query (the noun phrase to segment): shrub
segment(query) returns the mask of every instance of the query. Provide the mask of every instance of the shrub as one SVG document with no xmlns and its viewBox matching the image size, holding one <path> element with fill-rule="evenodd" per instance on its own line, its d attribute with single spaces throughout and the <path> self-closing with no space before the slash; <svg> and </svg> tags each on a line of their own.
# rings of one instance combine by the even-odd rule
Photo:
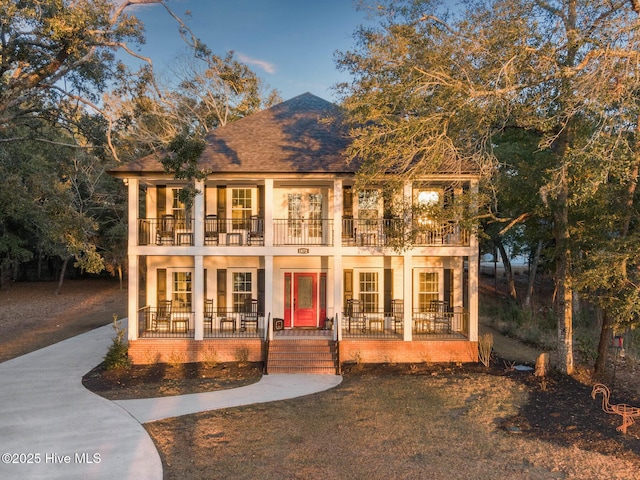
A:
<svg viewBox="0 0 640 480">
<path fill-rule="evenodd" d="M 119 368 L 125 368 L 130 366 L 130 360 L 128 356 L 128 346 L 124 337 L 126 330 L 120 327 L 120 323 L 116 314 L 113 314 L 113 327 L 116 333 L 108 350 L 104 358 L 104 365 L 107 370 Z"/>
<path fill-rule="evenodd" d="M 479 359 L 484 366 L 488 367 L 490 363 L 491 356 L 493 345 L 493 335 L 489 333 L 485 333 L 487 334 L 480 335 L 478 343 L 478 351 Z"/>
</svg>

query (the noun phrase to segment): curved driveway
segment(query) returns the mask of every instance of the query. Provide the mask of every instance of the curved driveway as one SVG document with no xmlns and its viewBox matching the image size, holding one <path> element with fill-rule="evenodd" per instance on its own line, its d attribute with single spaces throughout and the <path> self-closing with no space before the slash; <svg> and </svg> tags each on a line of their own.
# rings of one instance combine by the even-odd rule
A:
<svg viewBox="0 0 640 480">
<path fill-rule="evenodd" d="M 0 479 L 158 479 L 162 479 L 162 464 L 157 450 L 141 423 L 195 412 L 295 397 L 325 390 L 340 383 L 342 377 L 333 375 L 268 375 L 256 384 L 238 389 L 158 399 L 134 400 L 112 402 L 94 394 L 84 388 L 81 383 L 82 376 L 101 362 L 114 334 L 111 324 L 0 364 Z"/>
</svg>

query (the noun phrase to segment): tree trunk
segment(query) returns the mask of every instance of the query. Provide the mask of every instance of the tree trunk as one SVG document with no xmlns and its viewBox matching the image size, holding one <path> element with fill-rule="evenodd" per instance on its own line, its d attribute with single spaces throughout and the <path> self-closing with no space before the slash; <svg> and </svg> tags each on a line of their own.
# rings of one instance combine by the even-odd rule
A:
<svg viewBox="0 0 640 480">
<path fill-rule="evenodd" d="M 67 266 L 69 261 L 74 256 L 69 256 L 64 259 L 59 277 L 58 284 L 57 288 L 55 292 L 55 295 L 59 295 L 60 292 L 62 287 L 65 274 Z"/>
<path fill-rule="evenodd" d="M 533 294 L 534 287 L 536 275 L 541 255 L 543 244 L 542 240 L 539 240 L 537 246 L 536 251 L 534 255 L 532 263 L 529 270 L 529 275 L 527 288 L 526 295 L 524 301 L 525 307 L 530 307 Z"/>
<path fill-rule="evenodd" d="M 597 355 L 594 367 L 595 374 L 603 374 L 605 371 L 610 339 L 612 335 L 613 327 L 613 323 L 605 309 L 604 311 L 597 307 L 597 312 L 601 314 L 602 318 L 602 326 L 600 332 L 599 341 L 597 351 Z"/>
<path fill-rule="evenodd" d="M 123 272 L 122 265 L 120 264 L 118 264 L 117 271 L 118 269 L 119 282 L 120 286 L 120 290 L 123 290 Z"/>
<path fill-rule="evenodd" d="M 570 375 L 574 372 L 573 339 L 573 293 L 570 276 L 571 268 L 571 253 L 569 231 L 568 183 L 567 179 L 566 166 L 562 165 L 556 207 L 554 213 L 554 233 L 556 244 L 556 264 L 555 279 L 556 285 L 555 312 L 557 323 L 558 345 L 558 356 L 560 372 Z"/>
<path fill-rule="evenodd" d="M 500 253 L 505 275 L 507 279 L 508 291 L 508 296 L 514 300 L 517 300 L 517 292 L 515 287 L 515 283 L 512 270 L 511 263 L 503 244 L 499 239 L 494 241 Z"/>
</svg>

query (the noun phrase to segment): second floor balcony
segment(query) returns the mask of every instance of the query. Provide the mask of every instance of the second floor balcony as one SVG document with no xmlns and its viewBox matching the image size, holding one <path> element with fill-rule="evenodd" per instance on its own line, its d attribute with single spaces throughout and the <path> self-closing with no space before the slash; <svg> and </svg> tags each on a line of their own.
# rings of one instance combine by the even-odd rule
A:
<svg viewBox="0 0 640 480">
<path fill-rule="evenodd" d="M 203 245 L 212 247 L 251 246 L 265 246 L 265 238 L 271 238 L 273 246 L 334 246 L 336 241 L 335 220 L 322 218 L 314 219 L 274 219 L 270 225 L 266 225 L 263 217 L 253 216 L 249 218 L 230 219 L 209 215 L 203 221 Z M 419 221 L 407 222 L 401 219 L 361 219 L 344 217 L 342 221 L 341 245 L 359 247 L 399 247 L 409 245 L 418 247 L 427 246 L 470 246 L 470 231 L 456 222 L 428 223 Z M 168 215 L 161 218 L 142 218 L 138 220 L 138 246 L 196 246 L 195 232 L 196 218 L 178 218 Z"/>
</svg>

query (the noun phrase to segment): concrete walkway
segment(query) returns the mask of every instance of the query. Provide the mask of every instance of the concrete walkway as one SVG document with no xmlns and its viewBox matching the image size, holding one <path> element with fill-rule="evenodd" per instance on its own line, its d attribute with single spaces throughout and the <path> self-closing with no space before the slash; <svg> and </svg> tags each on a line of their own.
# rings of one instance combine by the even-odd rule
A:
<svg viewBox="0 0 640 480">
<path fill-rule="evenodd" d="M 237 389 L 165 398 L 112 402 L 94 394 L 84 388 L 81 383 L 82 376 L 101 362 L 114 334 L 113 328 L 109 325 L 0 364 L 0 479 L 140 479 L 162 479 L 162 465 L 157 450 L 141 423 L 195 412 L 291 398 L 326 390 L 339 384 L 343 378 L 333 375 L 268 375 L 255 384 Z"/>
</svg>

